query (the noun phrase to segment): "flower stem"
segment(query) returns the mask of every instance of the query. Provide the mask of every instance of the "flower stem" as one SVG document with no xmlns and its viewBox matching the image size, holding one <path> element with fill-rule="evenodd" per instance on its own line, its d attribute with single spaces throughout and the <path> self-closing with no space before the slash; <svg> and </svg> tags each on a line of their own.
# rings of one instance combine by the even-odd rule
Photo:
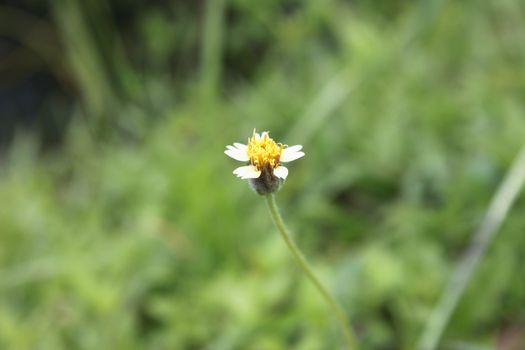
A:
<svg viewBox="0 0 525 350">
<path fill-rule="evenodd" d="M 343 333 L 349 349 L 354 349 L 356 346 L 355 338 L 349 326 L 345 313 L 341 307 L 315 275 L 312 270 L 307 261 L 295 243 L 286 227 L 280 214 L 276 203 L 274 194 L 272 193 L 266 195 L 266 201 L 273 220 L 278 230 L 294 257 L 297 263 L 322 295 L 333 310 L 341 325 Z"/>
</svg>

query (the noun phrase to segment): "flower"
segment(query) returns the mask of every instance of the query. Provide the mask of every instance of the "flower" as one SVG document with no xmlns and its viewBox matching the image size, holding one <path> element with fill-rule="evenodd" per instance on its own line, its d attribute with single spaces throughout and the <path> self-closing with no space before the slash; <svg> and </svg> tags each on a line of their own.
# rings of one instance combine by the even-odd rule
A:
<svg viewBox="0 0 525 350">
<path fill-rule="evenodd" d="M 224 153 L 235 160 L 247 162 L 247 165 L 236 168 L 233 172 L 236 176 L 242 179 L 248 179 L 256 191 L 260 194 L 265 194 L 275 192 L 286 178 L 288 174 L 288 169 L 280 163 L 290 162 L 302 157 L 306 154 L 300 151 L 302 148 L 301 144 L 289 147 L 280 143 L 276 143 L 269 135 L 269 132 L 263 132 L 259 135 L 254 128 L 252 137 L 248 139 L 248 144 L 235 143 L 233 145 L 228 145 Z"/>
</svg>

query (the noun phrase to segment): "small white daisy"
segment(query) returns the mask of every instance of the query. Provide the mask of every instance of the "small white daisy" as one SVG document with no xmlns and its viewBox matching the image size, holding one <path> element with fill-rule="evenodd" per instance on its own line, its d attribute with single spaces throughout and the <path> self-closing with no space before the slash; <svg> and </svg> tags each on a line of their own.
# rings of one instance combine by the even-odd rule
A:
<svg viewBox="0 0 525 350">
<path fill-rule="evenodd" d="M 235 143 L 233 145 L 228 145 L 224 153 L 233 159 L 244 162 L 248 162 L 248 165 L 236 168 L 233 172 L 236 176 L 242 179 L 276 178 L 284 180 L 288 174 L 288 169 L 280 164 L 293 161 L 304 156 L 305 152 L 301 152 L 302 146 L 298 145 L 289 147 L 280 143 L 276 143 L 273 139 L 269 137 L 269 132 L 263 132 L 259 135 L 254 129 L 252 137 L 248 139 L 248 144 Z"/>
</svg>

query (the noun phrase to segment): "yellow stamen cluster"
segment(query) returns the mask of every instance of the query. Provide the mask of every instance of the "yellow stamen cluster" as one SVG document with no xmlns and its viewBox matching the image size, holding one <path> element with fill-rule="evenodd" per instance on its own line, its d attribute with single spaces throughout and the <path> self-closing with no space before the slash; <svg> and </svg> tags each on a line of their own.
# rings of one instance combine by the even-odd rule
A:
<svg viewBox="0 0 525 350">
<path fill-rule="evenodd" d="M 248 144 L 247 153 L 251 164 L 261 171 L 268 165 L 273 169 L 278 166 L 283 149 L 283 145 L 277 143 L 271 138 L 269 136 L 267 132 L 263 132 L 261 136 L 257 138 L 255 129 L 254 128 L 253 136 L 248 139 Z"/>
</svg>

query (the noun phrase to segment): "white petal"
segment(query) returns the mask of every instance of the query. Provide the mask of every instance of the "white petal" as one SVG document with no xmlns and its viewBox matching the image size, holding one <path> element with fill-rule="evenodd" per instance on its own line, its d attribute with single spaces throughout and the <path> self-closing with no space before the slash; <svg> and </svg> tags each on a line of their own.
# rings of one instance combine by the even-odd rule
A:
<svg viewBox="0 0 525 350">
<path fill-rule="evenodd" d="M 246 145 L 239 143 L 234 143 L 234 146 L 238 149 L 243 151 L 247 151 L 247 145 Z"/>
<path fill-rule="evenodd" d="M 302 145 L 293 145 L 295 146 L 291 146 L 284 149 L 288 151 L 289 152 L 296 152 L 300 151 L 303 147 Z"/>
<path fill-rule="evenodd" d="M 234 145 L 227 145 L 226 148 L 232 150 L 236 151 L 239 150 L 243 151 L 247 151 L 248 146 L 240 143 L 234 143 Z"/>
<path fill-rule="evenodd" d="M 224 153 L 230 157 L 236 160 L 241 161 L 248 161 L 249 159 L 247 153 L 238 149 L 232 149 L 233 147 L 232 148 L 228 148 Z"/>
<path fill-rule="evenodd" d="M 283 179 L 287 179 L 286 178 L 288 174 L 288 169 L 285 167 L 283 166 L 279 166 L 274 169 L 274 175 L 279 178 Z"/>
<path fill-rule="evenodd" d="M 256 178 L 260 177 L 261 173 L 256 167 L 252 165 L 247 165 L 249 166 L 245 166 L 237 168 L 232 173 L 241 178 L 244 179 Z"/>
<path fill-rule="evenodd" d="M 303 148 L 302 147 L 301 145 L 295 145 L 297 146 L 293 146 L 286 148 L 283 149 L 280 159 L 281 162 L 290 162 L 299 158 L 303 157 L 306 153 L 298 151 Z"/>
</svg>

